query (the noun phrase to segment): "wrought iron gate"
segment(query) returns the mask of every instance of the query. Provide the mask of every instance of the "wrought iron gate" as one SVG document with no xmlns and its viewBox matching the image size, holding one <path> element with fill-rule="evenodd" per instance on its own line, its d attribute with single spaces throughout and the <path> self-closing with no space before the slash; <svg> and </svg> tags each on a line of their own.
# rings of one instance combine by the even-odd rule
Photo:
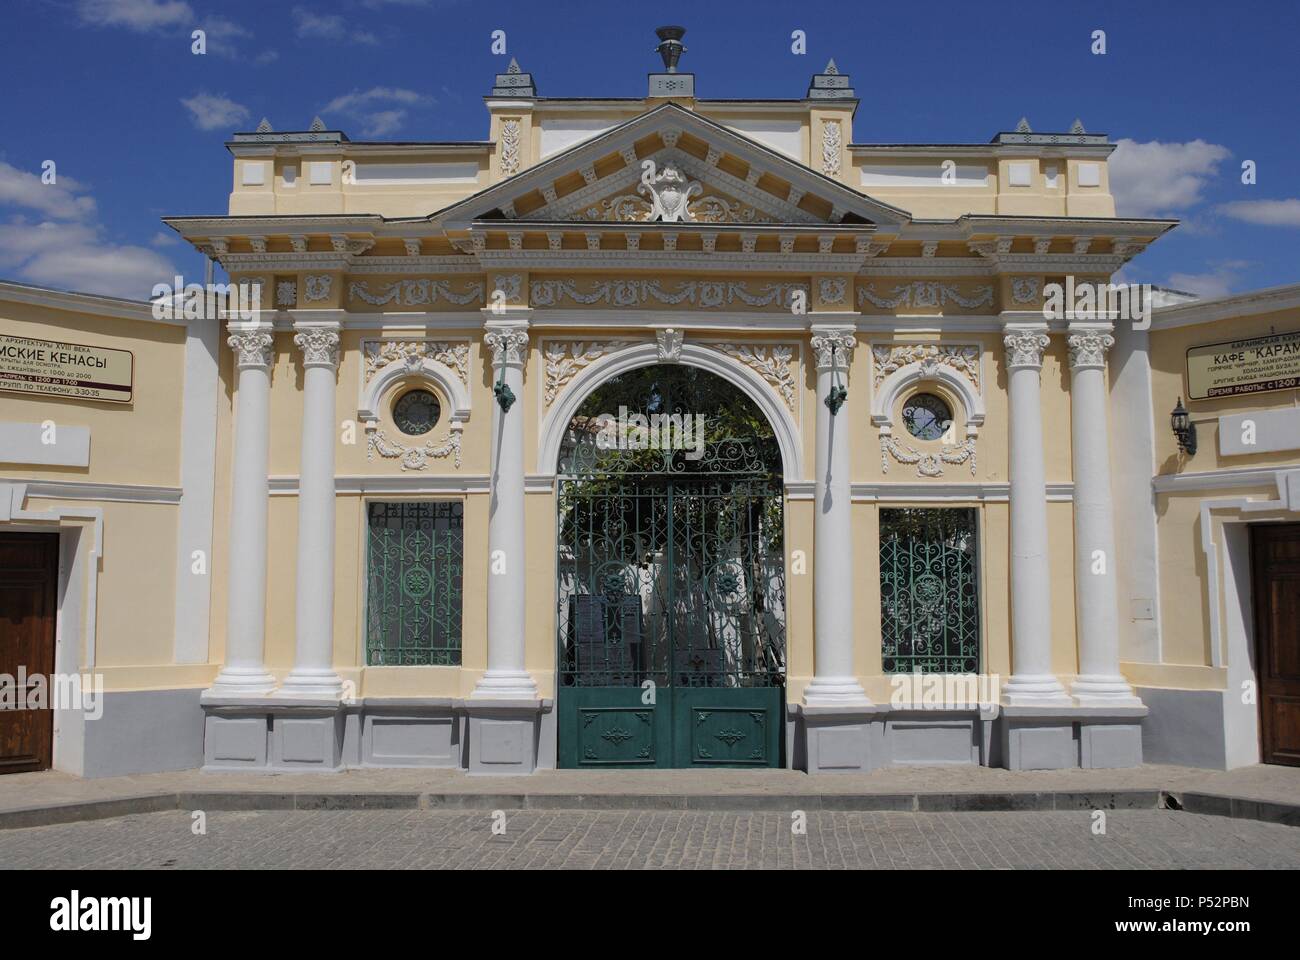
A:
<svg viewBox="0 0 1300 960">
<path fill-rule="evenodd" d="M 976 510 L 967 508 L 906 508 L 880 510 L 880 556 L 882 663 L 884 673 L 978 673 L 980 668 L 980 630 Z"/>
<path fill-rule="evenodd" d="M 561 465 L 558 514 L 558 706 L 560 767 L 611 767 L 780 766 L 785 666 L 785 610 L 782 487 L 760 450 L 763 440 L 728 438 L 706 442 L 695 461 L 683 451 L 599 451 L 590 443 L 571 446 Z"/>
</svg>

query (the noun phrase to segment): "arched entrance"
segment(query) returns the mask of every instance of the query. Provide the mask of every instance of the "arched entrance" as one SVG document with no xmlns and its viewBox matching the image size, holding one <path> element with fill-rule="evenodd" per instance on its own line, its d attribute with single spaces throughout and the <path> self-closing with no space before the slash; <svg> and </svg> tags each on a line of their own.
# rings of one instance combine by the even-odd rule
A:
<svg viewBox="0 0 1300 960">
<path fill-rule="evenodd" d="M 782 462 L 775 434 L 756 404 L 740 390 L 712 372 L 686 365 L 653 365 L 616 374 L 585 398 L 570 421 L 558 458 L 557 616 L 557 711 L 560 767 L 613 768 L 781 765 L 785 669 L 785 600 Z"/>
</svg>

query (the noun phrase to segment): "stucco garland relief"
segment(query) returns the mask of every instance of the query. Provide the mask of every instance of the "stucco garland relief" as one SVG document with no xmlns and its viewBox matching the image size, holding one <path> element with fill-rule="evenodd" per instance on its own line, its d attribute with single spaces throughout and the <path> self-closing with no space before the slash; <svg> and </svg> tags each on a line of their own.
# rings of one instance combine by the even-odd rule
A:
<svg viewBox="0 0 1300 960">
<path fill-rule="evenodd" d="M 1037 277 L 1019 277 L 1011 279 L 1012 296 L 1015 303 L 1022 304 L 1035 302 L 1038 298 L 1041 287 L 1041 279 Z"/>
<path fill-rule="evenodd" d="M 280 280 L 276 286 L 276 303 L 277 307 L 291 307 L 296 306 L 297 300 L 297 287 L 295 281 L 287 280 Z"/>
<path fill-rule="evenodd" d="M 593 341 L 574 340 L 570 341 L 547 341 L 543 343 L 544 379 L 544 404 L 550 406 L 564 387 L 579 373 L 597 359 L 618 349 L 631 345 L 632 341 L 623 340 Z"/>
<path fill-rule="evenodd" d="M 680 219 L 687 222 L 714 223 L 775 223 L 772 217 L 747 204 L 710 193 L 688 202 Z M 619 195 L 602 201 L 599 206 L 593 205 L 588 207 L 579 215 L 571 218 L 577 220 L 617 222 L 649 222 L 657 218 L 654 204 L 643 197 L 628 193 Z"/>
<path fill-rule="evenodd" d="M 820 303 L 827 304 L 839 304 L 844 303 L 847 292 L 847 280 L 843 278 L 822 278 L 818 280 Z"/>
<path fill-rule="evenodd" d="M 894 286 L 888 296 L 881 296 L 876 292 L 874 281 L 857 288 L 857 301 L 859 305 L 867 301 L 880 309 L 895 309 L 899 307 L 944 307 L 951 301 L 967 309 L 971 309 L 993 304 L 994 290 L 991 285 L 984 285 L 973 288 L 971 297 L 965 297 L 953 286 L 935 281 L 914 281 Z"/>
<path fill-rule="evenodd" d="M 425 470 L 432 459 L 441 459 L 452 455 L 456 469 L 461 467 L 461 430 L 452 428 L 441 444 L 431 440 L 419 446 L 410 446 L 390 440 L 381 428 L 367 425 L 367 460 L 372 461 L 376 453 L 384 459 L 399 459 L 402 470 Z"/>
<path fill-rule="evenodd" d="M 448 281 L 432 279 L 413 279 L 375 284 L 376 292 L 372 293 L 370 281 L 351 281 L 348 288 L 350 298 L 377 306 L 392 303 L 398 305 L 413 306 L 436 303 L 440 297 L 453 304 L 460 305 L 484 302 L 484 285 L 478 281 L 468 283 L 463 292 L 454 291 Z"/>
<path fill-rule="evenodd" d="M 874 365 L 873 387 L 878 388 L 889 375 L 911 363 L 920 363 L 922 376 L 932 376 L 935 366 L 941 364 L 951 367 L 966 376 L 977 390 L 981 390 L 980 377 L 980 347 L 972 345 L 909 344 L 896 346 L 873 345 L 872 350 Z"/>
<path fill-rule="evenodd" d="M 902 465 L 917 465 L 917 476 L 930 478 L 943 476 L 942 463 L 959 464 L 969 461 L 971 476 L 976 475 L 976 446 L 974 437 L 968 437 L 960 444 L 944 444 L 939 453 L 923 453 L 904 443 L 891 434 L 882 431 L 880 438 L 882 473 L 888 473 L 890 455 Z"/>
<path fill-rule="evenodd" d="M 446 341 L 422 339 L 392 340 L 365 340 L 362 344 L 364 361 L 363 388 L 383 369 L 393 363 L 403 363 L 411 373 L 418 373 L 425 359 L 437 361 L 455 372 L 459 379 L 468 386 L 468 365 L 470 346 L 468 341 Z"/>
<path fill-rule="evenodd" d="M 584 305 L 603 303 L 615 306 L 636 306 L 655 303 L 673 306 L 685 303 L 706 309 L 728 306 L 738 301 L 751 307 L 788 306 L 795 291 L 801 291 L 807 296 L 807 285 L 802 283 L 770 283 L 758 285 L 753 293 L 746 281 L 682 281 L 672 290 L 658 280 L 620 279 L 591 282 L 585 290 L 572 280 L 536 280 L 530 283 L 532 307 L 555 307 L 566 299 Z"/>
</svg>

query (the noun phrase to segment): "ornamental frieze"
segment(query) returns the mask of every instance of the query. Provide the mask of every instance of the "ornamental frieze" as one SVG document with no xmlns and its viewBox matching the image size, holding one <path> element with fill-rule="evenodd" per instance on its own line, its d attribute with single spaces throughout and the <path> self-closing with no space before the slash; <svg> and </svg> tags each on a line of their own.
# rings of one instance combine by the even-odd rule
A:
<svg viewBox="0 0 1300 960">
<path fill-rule="evenodd" d="M 967 309 L 974 309 L 994 304 L 994 288 L 990 285 L 973 286 L 966 296 L 956 286 L 936 281 L 922 281 L 918 280 L 895 285 L 886 290 L 879 290 L 873 281 L 857 288 L 857 302 L 859 306 L 868 303 L 880 309 L 943 307 L 952 303 Z"/>
<path fill-rule="evenodd" d="M 782 398 L 790 412 L 795 411 L 795 371 L 792 364 L 795 348 L 791 345 L 761 345 L 722 343 L 714 342 L 707 345 L 746 365 L 760 375 Z"/>
<path fill-rule="evenodd" d="M 388 305 L 407 306 L 434 305 L 441 299 L 451 304 L 460 305 L 484 302 L 484 287 L 482 281 L 468 281 L 462 290 L 455 290 L 449 281 L 425 278 L 386 282 L 353 280 L 348 285 L 349 298 L 374 306 Z"/>
<path fill-rule="evenodd" d="M 530 283 L 531 307 L 560 307 L 566 300 L 581 305 L 605 304 L 612 306 L 679 306 L 685 304 L 705 309 L 742 305 L 757 308 L 769 307 L 788 308 L 796 291 L 801 292 L 806 301 L 808 286 L 802 283 L 751 283 L 744 281 L 690 280 L 673 283 L 652 279 L 593 280 L 582 284 L 572 280 L 535 280 Z"/>
<path fill-rule="evenodd" d="M 973 345 L 948 345 L 932 344 L 874 345 L 872 351 L 874 367 L 873 387 L 878 388 L 885 379 L 899 369 L 913 363 L 920 363 L 923 376 L 932 376 L 936 365 L 949 366 L 969 379 L 976 389 L 980 391 L 980 347 Z"/>
<path fill-rule="evenodd" d="M 421 339 L 392 339 L 383 341 L 366 340 L 361 343 L 364 362 L 363 385 L 368 383 L 382 370 L 394 363 L 404 364 L 411 372 L 419 370 L 425 359 L 433 360 L 453 370 L 461 381 L 469 386 L 468 365 L 470 347 L 468 341 L 444 341 Z"/>
<path fill-rule="evenodd" d="M 543 345 L 544 377 L 544 401 L 547 406 L 552 404 L 560 391 L 579 373 L 597 359 L 620 348 L 630 345 L 631 341 L 620 340 L 594 341 L 546 341 Z"/>
</svg>

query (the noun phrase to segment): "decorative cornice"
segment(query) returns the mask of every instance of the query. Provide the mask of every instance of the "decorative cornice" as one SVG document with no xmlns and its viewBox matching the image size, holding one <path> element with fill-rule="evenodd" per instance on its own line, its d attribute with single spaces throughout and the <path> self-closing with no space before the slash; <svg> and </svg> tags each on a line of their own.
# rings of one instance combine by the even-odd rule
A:
<svg viewBox="0 0 1300 960">
<path fill-rule="evenodd" d="M 991 285 L 975 287 L 970 298 L 962 296 L 955 287 L 936 281 L 914 281 L 895 286 L 888 296 L 881 296 L 875 290 L 874 281 L 857 288 L 857 304 L 861 305 L 866 302 L 882 309 L 896 309 L 900 307 L 944 307 L 951 301 L 967 309 L 993 305 L 994 291 Z"/>
</svg>

